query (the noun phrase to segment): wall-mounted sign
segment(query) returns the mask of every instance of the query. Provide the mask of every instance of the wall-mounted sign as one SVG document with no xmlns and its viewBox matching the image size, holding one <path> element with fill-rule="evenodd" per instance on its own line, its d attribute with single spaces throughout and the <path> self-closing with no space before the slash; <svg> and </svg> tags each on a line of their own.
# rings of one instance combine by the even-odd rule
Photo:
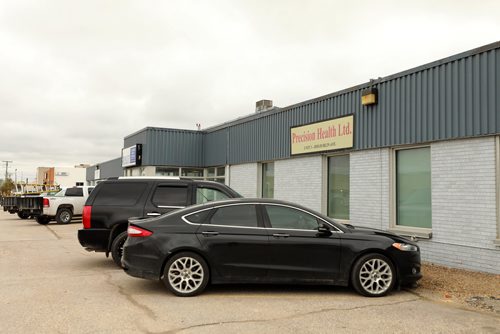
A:
<svg viewBox="0 0 500 334">
<path fill-rule="evenodd" d="M 132 146 L 125 148 L 122 149 L 122 167 L 140 166 L 142 162 L 142 144 L 137 144 Z"/>
<path fill-rule="evenodd" d="M 96 169 L 94 172 L 94 180 L 97 180 L 101 178 L 100 175 L 100 169 Z"/>
<path fill-rule="evenodd" d="M 326 121 L 291 128 L 291 155 L 302 154 L 314 152 L 327 151 L 353 147 L 354 117 L 352 115 L 344 117 L 333 119 Z"/>
</svg>

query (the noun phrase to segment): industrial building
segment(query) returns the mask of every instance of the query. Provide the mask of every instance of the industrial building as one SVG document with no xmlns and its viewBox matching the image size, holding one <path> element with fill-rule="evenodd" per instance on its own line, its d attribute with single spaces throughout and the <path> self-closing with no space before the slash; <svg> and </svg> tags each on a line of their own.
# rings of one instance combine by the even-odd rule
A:
<svg viewBox="0 0 500 334">
<path fill-rule="evenodd" d="M 500 41 L 488 45 L 324 96 L 281 108 L 273 107 L 269 100 L 259 101 L 254 114 L 200 131 L 147 127 L 125 137 L 122 157 L 87 168 L 87 183 L 92 184 L 111 175 L 165 175 L 207 179 L 225 183 L 246 197 L 270 197 L 300 203 L 340 221 L 359 226 L 376 228 L 418 238 L 424 260 L 453 267 L 496 273 L 500 273 Z"/>
</svg>

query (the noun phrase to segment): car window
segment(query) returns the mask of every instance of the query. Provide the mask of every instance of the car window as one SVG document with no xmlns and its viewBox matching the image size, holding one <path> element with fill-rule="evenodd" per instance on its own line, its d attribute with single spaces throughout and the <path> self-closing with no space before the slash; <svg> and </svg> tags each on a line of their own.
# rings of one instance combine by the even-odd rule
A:
<svg viewBox="0 0 500 334">
<path fill-rule="evenodd" d="M 257 227 L 258 223 L 255 205 L 232 205 L 234 206 L 229 206 L 218 208 L 210 220 L 210 223 L 214 225 L 234 226 L 253 227 Z"/>
<path fill-rule="evenodd" d="M 95 187 L 89 187 L 88 190 L 88 194 L 90 195 L 94 188 Z"/>
<path fill-rule="evenodd" d="M 213 210 L 203 210 L 205 211 L 201 211 L 185 216 L 185 219 L 194 224 L 202 224 L 206 222 L 206 220 L 212 211 Z"/>
<path fill-rule="evenodd" d="M 156 206 L 162 207 L 167 206 L 184 207 L 187 205 L 188 195 L 188 190 L 187 186 L 163 186 L 161 185 L 156 188 L 152 201 Z"/>
<path fill-rule="evenodd" d="M 83 188 L 68 188 L 66 191 L 65 196 L 74 197 L 83 197 Z"/>
<path fill-rule="evenodd" d="M 266 205 L 265 207 L 268 215 L 270 224 L 272 228 L 294 229 L 309 230 L 316 230 L 319 226 L 317 218 L 305 212 L 291 208 L 287 207 L 280 206 Z"/>
<path fill-rule="evenodd" d="M 222 200 L 230 198 L 226 194 L 221 191 L 217 189 L 204 187 L 199 187 L 197 188 L 196 197 L 196 204 L 200 204 L 212 201 Z"/>
<path fill-rule="evenodd" d="M 66 192 L 66 189 L 63 189 L 61 190 L 52 196 L 59 197 L 64 197 Z"/>
<path fill-rule="evenodd" d="M 102 183 L 93 203 L 95 205 L 100 205 L 107 206 L 111 205 L 118 206 L 131 206 L 136 204 L 143 193 L 147 187 L 147 183 L 126 182 L 128 183 Z"/>
</svg>

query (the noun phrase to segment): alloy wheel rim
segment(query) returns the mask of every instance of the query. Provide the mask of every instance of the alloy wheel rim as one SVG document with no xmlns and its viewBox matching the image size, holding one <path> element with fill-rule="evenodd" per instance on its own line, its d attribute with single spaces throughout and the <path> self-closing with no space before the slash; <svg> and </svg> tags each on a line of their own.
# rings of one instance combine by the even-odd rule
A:
<svg viewBox="0 0 500 334">
<path fill-rule="evenodd" d="M 195 259 L 191 257 L 183 257 L 176 260 L 170 265 L 168 273 L 168 278 L 169 282 L 173 289 L 181 293 L 189 293 L 197 290 L 201 285 L 203 281 L 204 275 L 203 268 L 201 264 Z"/>
<path fill-rule="evenodd" d="M 372 294 L 378 295 L 383 293 L 387 291 L 390 287 L 392 283 L 393 277 L 391 268 L 388 263 L 383 260 L 379 259 L 371 259 L 366 261 L 361 268 L 359 275 L 360 282 L 364 290 Z"/>
<path fill-rule="evenodd" d="M 61 215 L 61 220 L 64 222 L 68 222 L 69 220 L 69 214 L 67 212 L 63 212 Z"/>
</svg>

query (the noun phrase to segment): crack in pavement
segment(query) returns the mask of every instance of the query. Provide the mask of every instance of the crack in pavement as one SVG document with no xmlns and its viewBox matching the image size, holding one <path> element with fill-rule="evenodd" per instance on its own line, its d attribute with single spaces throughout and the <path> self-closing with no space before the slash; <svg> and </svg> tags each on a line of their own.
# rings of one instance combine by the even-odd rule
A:
<svg viewBox="0 0 500 334">
<path fill-rule="evenodd" d="M 152 309 L 151 309 L 146 305 L 143 304 L 139 302 L 123 287 L 117 283 L 112 281 L 112 277 L 110 273 L 106 273 L 106 282 L 110 285 L 118 289 L 118 292 L 123 296 L 133 305 L 138 308 L 145 313 L 147 317 L 151 318 L 153 320 L 157 320 L 157 316 Z"/>
<path fill-rule="evenodd" d="M 413 299 L 396 302 L 373 305 L 366 305 L 347 308 L 340 308 L 336 307 L 328 308 L 302 313 L 298 313 L 281 317 L 266 319 L 256 319 L 240 320 L 224 321 L 208 323 L 200 324 L 166 331 L 162 332 L 148 332 L 154 334 L 173 334 L 177 333 L 191 329 L 212 326 L 218 325 L 233 324 L 252 323 L 267 322 L 283 320 L 291 319 L 296 318 L 333 311 L 347 311 L 358 310 L 367 308 L 372 307 L 378 307 L 398 305 L 418 301 L 422 298 L 415 298 Z"/>
<path fill-rule="evenodd" d="M 60 240 L 63 238 L 60 236 L 52 229 L 47 225 L 43 225 L 59 240 Z"/>
</svg>

